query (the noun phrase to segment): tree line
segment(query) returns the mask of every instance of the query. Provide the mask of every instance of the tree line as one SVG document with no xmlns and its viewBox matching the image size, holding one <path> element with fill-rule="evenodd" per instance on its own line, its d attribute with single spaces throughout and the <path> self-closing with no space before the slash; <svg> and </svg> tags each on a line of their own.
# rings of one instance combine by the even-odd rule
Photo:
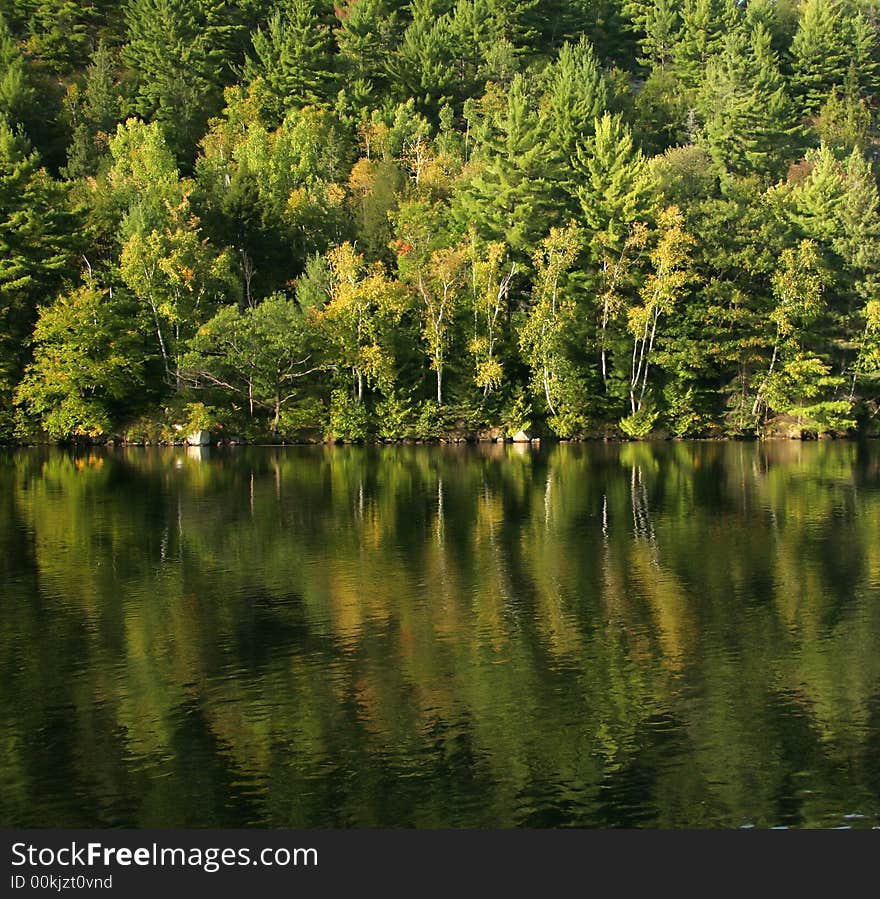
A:
<svg viewBox="0 0 880 899">
<path fill-rule="evenodd" d="M 718 436 L 840 434 L 874 427 L 880 395 L 880 208 L 876 175 L 880 8 L 876 0 L 338 0 L 127 0 L 8 0 L 0 14 L 0 432 L 4 439 L 69 438 L 163 440 L 196 426 L 252 438 L 400 439 L 527 427 L 564 438 L 598 435 Z"/>
</svg>

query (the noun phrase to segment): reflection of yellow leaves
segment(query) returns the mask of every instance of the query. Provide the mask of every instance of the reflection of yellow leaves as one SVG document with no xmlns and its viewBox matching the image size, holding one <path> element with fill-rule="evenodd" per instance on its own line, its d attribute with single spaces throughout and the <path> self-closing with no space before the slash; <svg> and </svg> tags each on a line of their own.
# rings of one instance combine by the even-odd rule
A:
<svg viewBox="0 0 880 899">
<path fill-rule="evenodd" d="M 661 568 L 655 561 L 652 548 L 643 544 L 634 544 L 631 553 L 632 572 L 654 613 L 666 665 L 676 672 L 684 667 L 696 643 L 696 627 L 687 593 L 683 585 L 672 572 Z"/>
</svg>

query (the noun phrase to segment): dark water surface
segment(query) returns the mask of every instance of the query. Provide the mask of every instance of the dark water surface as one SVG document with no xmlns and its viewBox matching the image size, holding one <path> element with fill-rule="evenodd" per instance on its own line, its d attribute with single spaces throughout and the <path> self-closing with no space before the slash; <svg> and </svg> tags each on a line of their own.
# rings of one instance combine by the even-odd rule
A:
<svg viewBox="0 0 880 899">
<path fill-rule="evenodd" d="M 211 450 L 23 451 L 0 456 L 0 818 L 14 826 L 605 827 L 876 826 L 880 812 L 880 444 L 701 444 L 649 446 L 322 448 Z"/>
</svg>

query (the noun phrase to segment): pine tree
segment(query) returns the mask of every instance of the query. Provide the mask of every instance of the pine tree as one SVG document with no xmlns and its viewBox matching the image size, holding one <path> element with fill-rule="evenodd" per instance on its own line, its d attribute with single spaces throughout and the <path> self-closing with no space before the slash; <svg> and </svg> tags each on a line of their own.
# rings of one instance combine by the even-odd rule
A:
<svg viewBox="0 0 880 899">
<path fill-rule="evenodd" d="M 590 43 L 585 37 L 576 44 L 563 44 L 557 59 L 544 72 L 545 90 L 542 100 L 542 114 L 553 140 L 559 148 L 564 159 L 572 159 L 577 143 L 587 138 L 591 132 L 595 121 L 607 108 L 608 92 L 601 68 Z"/>
<path fill-rule="evenodd" d="M 708 60 L 722 48 L 725 35 L 736 28 L 739 20 L 739 7 L 736 0 L 684 0 L 681 12 L 681 26 L 674 49 L 675 65 L 678 76 L 687 87 L 696 87 L 702 82 Z"/>
<path fill-rule="evenodd" d="M 702 138 L 708 150 L 724 170 L 740 175 L 758 174 L 765 177 L 777 177 L 783 175 L 787 164 L 799 155 L 796 139 L 797 125 L 793 107 L 787 95 L 769 33 L 761 24 L 748 34 L 740 30 L 728 36 L 722 53 L 710 60 L 698 99 L 698 107 L 705 119 Z"/>
<path fill-rule="evenodd" d="M 350 102 L 359 111 L 378 103 L 378 98 L 387 93 L 389 88 L 389 68 L 392 55 L 400 38 L 401 28 L 399 18 L 384 0 L 354 0 L 338 10 L 340 24 L 334 36 L 339 50 L 339 67 L 344 76 L 344 90 Z"/>
<path fill-rule="evenodd" d="M 880 78 L 880 41 L 878 35 L 875 10 L 875 21 L 871 21 L 859 10 L 848 22 L 852 48 L 848 73 L 848 80 L 856 86 L 862 96 L 876 95 L 878 82 Z"/>
<path fill-rule="evenodd" d="M 590 242 L 597 260 L 607 253 L 618 253 L 622 247 L 632 223 L 648 218 L 653 200 L 653 186 L 648 166 L 640 150 L 635 147 L 631 133 L 620 116 L 606 113 L 595 123 L 593 136 L 578 148 L 577 167 L 580 174 L 580 182 L 577 193 L 584 221 L 591 235 Z"/>
<path fill-rule="evenodd" d="M 823 145 L 806 156 L 811 169 L 807 178 L 793 187 L 788 198 L 788 216 L 804 238 L 819 242 L 828 247 L 841 236 L 841 220 L 840 213 L 845 193 L 841 166 L 828 146 Z"/>
<path fill-rule="evenodd" d="M 213 30 L 207 27 L 199 0 L 129 0 L 124 10 L 129 43 L 123 48 L 123 58 L 137 74 L 135 109 L 139 115 L 160 122 L 166 127 L 169 141 L 180 159 L 188 163 L 192 161 L 196 144 L 204 133 L 208 119 L 219 110 L 222 94 L 222 63 L 212 49 Z"/>
<path fill-rule="evenodd" d="M 2 13 L 0 13 L 0 114 L 8 124 L 14 127 L 18 125 L 26 128 L 34 118 L 37 101 L 37 95 L 28 73 L 25 60 L 13 35 L 10 30 Z"/>
<path fill-rule="evenodd" d="M 880 195 L 870 162 L 858 149 L 854 149 L 845 161 L 842 171 L 844 194 L 836 208 L 842 232 L 833 245 L 836 251 L 846 263 L 861 277 L 880 272 Z"/>
<path fill-rule="evenodd" d="M 489 0 L 491 15 L 497 26 L 518 52 L 525 54 L 533 53 L 537 43 L 552 42 L 554 35 L 561 43 L 561 36 L 557 33 L 556 24 L 552 16 L 547 14 L 547 0 Z"/>
<path fill-rule="evenodd" d="M 63 188 L 53 181 L 39 163 L 39 158 L 24 138 L 17 134 L 0 118 L 0 431 L 9 435 L 11 395 L 29 355 L 28 342 L 36 319 L 37 307 L 55 294 L 63 282 L 71 260 L 78 250 L 77 230 L 67 209 Z"/>
<path fill-rule="evenodd" d="M 336 77 L 331 67 L 331 38 L 328 26 L 315 0 L 289 0 L 272 14 L 265 27 L 253 35 L 254 55 L 247 60 L 244 75 L 264 114 L 267 124 L 274 125 L 279 123 L 290 109 L 312 105 L 327 106 L 335 94 Z"/>
<path fill-rule="evenodd" d="M 28 50 L 51 71 L 64 74 L 81 65 L 87 57 L 90 47 L 90 31 L 97 19 L 97 11 L 94 5 L 86 0 L 43 0 L 37 2 L 29 18 L 29 31 Z"/>
<path fill-rule="evenodd" d="M 411 97 L 415 98 L 418 108 L 431 118 L 436 118 L 442 106 L 447 104 L 458 105 L 463 97 L 458 70 L 455 62 L 457 39 L 450 14 L 437 15 L 432 0 L 416 0 L 412 5 L 413 19 L 406 29 L 391 67 L 392 86 L 397 99 L 404 101 Z"/>
<path fill-rule="evenodd" d="M 491 115 L 472 157 L 472 172 L 456 197 L 455 213 L 464 230 L 470 223 L 475 226 L 480 237 L 488 241 L 505 240 L 519 261 L 526 261 L 558 216 L 562 198 L 559 186 L 559 159 L 555 148 L 544 133 L 524 76 L 518 74 L 513 80 L 496 113 Z"/>
<path fill-rule="evenodd" d="M 582 36 L 593 45 L 604 61 L 625 63 L 632 58 L 633 41 L 626 27 L 627 23 L 619 0 L 543 0 L 539 6 L 541 14 L 539 23 L 541 30 L 540 45 L 548 50 L 560 47 L 565 43 L 576 43 Z M 533 12 L 534 21 L 538 21 Z"/>
<path fill-rule="evenodd" d="M 850 52 L 847 43 L 840 0 L 804 0 L 800 13 L 799 25 L 791 46 L 792 87 L 804 109 L 810 112 L 816 112 L 830 93 L 833 87 L 844 83 L 849 66 Z"/>
<path fill-rule="evenodd" d="M 116 79 L 116 55 L 101 41 L 93 54 L 90 65 L 86 71 L 82 92 L 75 86 L 68 91 L 68 107 L 73 128 L 73 137 L 68 148 L 67 177 L 73 178 L 96 174 L 100 159 L 106 154 L 110 137 L 120 119 L 122 102 L 121 91 Z"/>
<path fill-rule="evenodd" d="M 644 35 L 640 42 L 642 56 L 638 62 L 655 70 L 667 70 L 673 62 L 677 34 L 679 29 L 678 0 L 654 0 L 646 5 L 638 20 Z"/>
</svg>

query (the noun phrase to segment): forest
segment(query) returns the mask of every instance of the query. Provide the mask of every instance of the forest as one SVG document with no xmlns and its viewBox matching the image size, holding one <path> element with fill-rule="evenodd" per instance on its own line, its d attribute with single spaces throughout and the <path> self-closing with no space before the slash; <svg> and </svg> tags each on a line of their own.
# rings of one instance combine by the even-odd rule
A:
<svg viewBox="0 0 880 899">
<path fill-rule="evenodd" d="M 880 87 L 880 2 L 873 0 L 243 0 L 4 0 L 0 5 L 0 441 L 172 442 L 194 429 L 256 442 L 467 439 L 528 431 L 546 437 L 809 437 L 880 433 L 880 201 L 877 179 Z"/>
</svg>

